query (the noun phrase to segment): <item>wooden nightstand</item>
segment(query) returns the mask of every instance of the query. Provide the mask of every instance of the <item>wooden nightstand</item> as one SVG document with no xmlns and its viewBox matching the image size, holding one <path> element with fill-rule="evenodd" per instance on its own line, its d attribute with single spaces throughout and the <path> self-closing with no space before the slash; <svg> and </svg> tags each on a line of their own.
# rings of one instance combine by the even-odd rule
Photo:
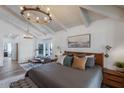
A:
<svg viewBox="0 0 124 93">
<path fill-rule="evenodd" d="M 120 88 L 124 88 L 124 73 L 113 70 L 108 69 L 104 68 L 103 73 L 103 78 L 104 76 L 103 83 L 103 84 L 111 87 Z"/>
</svg>

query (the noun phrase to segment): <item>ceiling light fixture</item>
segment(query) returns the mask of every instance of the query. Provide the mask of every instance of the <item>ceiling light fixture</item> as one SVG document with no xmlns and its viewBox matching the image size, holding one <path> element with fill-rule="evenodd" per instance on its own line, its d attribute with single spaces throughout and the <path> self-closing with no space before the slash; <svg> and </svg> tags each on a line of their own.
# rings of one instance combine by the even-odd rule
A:
<svg viewBox="0 0 124 93">
<path fill-rule="evenodd" d="M 29 21 L 36 23 L 45 24 L 46 24 L 52 21 L 52 14 L 50 12 L 50 8 L 47 8 L 46 11 L 37 6 L 35 7 L 31 7 L 27 6 L 29 7 L 23 6 L 20 7 L 21 12 L 21 16 L 22 14 L 25 18 L 26 19 Z"/>
</svg>

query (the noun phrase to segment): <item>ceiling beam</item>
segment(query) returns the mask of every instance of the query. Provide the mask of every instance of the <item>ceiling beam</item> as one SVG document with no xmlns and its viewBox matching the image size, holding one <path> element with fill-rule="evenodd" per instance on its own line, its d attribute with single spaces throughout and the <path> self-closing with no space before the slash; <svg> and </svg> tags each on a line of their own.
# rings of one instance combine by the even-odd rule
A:
<svg viewBox="0 0 124 93">
<path fill-rule="evenodd" d="M 13 16 L 20 20 L 21 21 L 25 23 L 27 20 L 25 20 L 25 19 L 21 17 L 11 9 L 6 6 L 2 6 L 2 8 Z M 35 26 L 29 22 L 29 25 L 35 29 L 37 29 L 35 30 L 45 35 L 47 34 L 43 32 Z"/>
<path fill-rule="evenodd" d="M 55 17 L 54 13 L 50 11 L 50 12 L 52 15 L 52 21 L 56 22 L 56 23 L 64 29 L 64 31 L 68 31 L 67 27 L 63 24 Z M 45 5 L 42 7 L 47 8 L 47 6 Z"/>
<path fill-rule="evenodd" d="M 53 20 L 61 26 L 64 30 L 65 31 L 67 32 L 69 30 L 65 27 L 66 26 L 62 24 L 58 19 L 54 17 Z"/>
<path fill-rule="evenodd" d="M 44 32 L 39 28 L 35 25 L 34 25 L 31 23 L 29 23 L 31 26 L 32 27 L 38 31 L 39 32 L 45 35 L 48 34 Z"/>
<path fill-rule="evenodd" d="M 37 35 L 39 37 L 41 37 L 41 34 L 37 33 L 34 31 L 33 32 L 33 33 Z M 32 32 L 30 30 L 29 29 L 30 33 Z M 36 27 L 33 25 L 32 25 L 32 26 Z M 30 22 L 29 25 L 30 27 Z M 37 27 L 36 29 L 38 29 Z"/>
<path fill-rule="evenodd" d="M 114 19 L 118 20 L 119 21 L 124 21 L 124 10 L 118 7 L 110 5 L 111 6 L 103 5 L 83 5 L 79 6 L 86 9 L 100 14 L 111 18 Z"/>
<path fill-rule="evenodd" d="M 65 25 L 60 22 L 55 16 L 52 12 L 52 20 L 55 22 L 65 30 L 63 31 L 66 31 L 67 33 L 68 30 Z"/>
<path fill-rule="evenodd" d="M 24 29 L 15 23 L 5 18 L 7 17 L 3 16 L 5 17 L 1 16 L 0 15 L 1 19 L 2 20 L 7 23 L 8 23 L 12 26 L 20 30 L 21 31 L 22 31 L 26 34 L 30 34 L 31 35 L 35 38 L 37 38 L 37 35 L 35 35 L 31 33 L 29 33 Z"/>
<path fill-rule="evenodd" d="M 55 34 L 55 31 L 54 31 L 49 27 L 45 25 L 42 25 L 42 27 L 52 34 Z"/>
<path fill-rule="evenodd" d="M 39 31 L 41 31 L 45 34 L 43 35 L 46 35 L 48 34 L 48 30 L 44 28 L 42 24 L 38 24 L 32 23 L 35 27 L 38 27 L 36 28 L 41 30 Z"/>
<path fill-rule="evenodd" d="M 80 7 L 80 11 L 81 17 L 85 26 L 88 27 L 89 26 L 91 22 L 90 17 L 88 13 L 88 10 L 85 9 Z"/>
</svg>

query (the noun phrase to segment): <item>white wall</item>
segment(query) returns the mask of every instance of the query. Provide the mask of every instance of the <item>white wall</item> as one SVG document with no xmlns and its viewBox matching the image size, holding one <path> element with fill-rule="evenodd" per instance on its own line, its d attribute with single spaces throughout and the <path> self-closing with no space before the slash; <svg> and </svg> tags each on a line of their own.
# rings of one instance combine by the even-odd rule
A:
<svg viewBox="0 0 124 93">
<path fill-rule="evenodd" d="M 21 39 L 19 42 L 19 48 L 18 46 L 19 52 L 18 50 L 19 54 L 19 63 L 27 62 L 27 60 L 34 57 L 35 51 L 34 42 L 36 42 L 32 39 Z"/>
<path fill-rule="evenodd" d="M 120 60 L 120 59 L 124 61 L 124 57 L 122 57 L 124 54 L 124 41 L 123 43 L 124 37 L 124 23 L 120 22 L 110 19 L 102 19 L 104 20 L 99 20 L 91 23 L 89 27 L 85 27 L 84 25 L 79 26 L 68 29 L 68 31 L 67 32 L 63 31 L 61 31 L 55 34 L 55 36 L 53 40 L 54 54 L 58 53 L 57 52 L 56 48 L 58 47 L 56 46 L 60 46 L 63 51 L 67 50 L 69 51 L 90 52 L 96 52 L 101 53 L 105 52 L 105 46 L 108 45 L 112 46 L 112 51 L 111 49 L 110 57 L 106 59 L 105 58 L 104 66 L 109 68 L 113 69 L 113 65 L 115 61 Z M 68 48 L 67 43 L 67 37 L 69 36 L 73 36 L 83 34 L 87 34 L 85 33 L 90 33 L 91 35 L 91 48 L 78 48 L 80 49 L 72 48 Z M 116 56 L 118 55 L 119 57 Z M 113 53 L 114 52 L 116 53 Z"/>
<path fill-rule="evenodd" d="M 1 38 L 0 39 L 0 67 L 3 66 L 3 42 Z"/>
</svg>

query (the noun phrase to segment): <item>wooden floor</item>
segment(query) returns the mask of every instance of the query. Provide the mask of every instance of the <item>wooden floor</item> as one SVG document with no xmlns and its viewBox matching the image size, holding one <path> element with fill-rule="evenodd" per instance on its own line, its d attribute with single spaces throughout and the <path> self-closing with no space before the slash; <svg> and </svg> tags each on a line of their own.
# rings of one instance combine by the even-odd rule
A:
<svg viewBox="0 0 124 93">
<path fill-rule="evenodd" d="M 2 80 L 13 76 L 20 75 L 25 73 L 24 69 L 19 65 L 17 61 L 11 61 L 11 59 L 10 58 L 6 58 L 4 61 L 4 66 L 2 67 L 0 67 L 0 80 Z"/>
</svg>

